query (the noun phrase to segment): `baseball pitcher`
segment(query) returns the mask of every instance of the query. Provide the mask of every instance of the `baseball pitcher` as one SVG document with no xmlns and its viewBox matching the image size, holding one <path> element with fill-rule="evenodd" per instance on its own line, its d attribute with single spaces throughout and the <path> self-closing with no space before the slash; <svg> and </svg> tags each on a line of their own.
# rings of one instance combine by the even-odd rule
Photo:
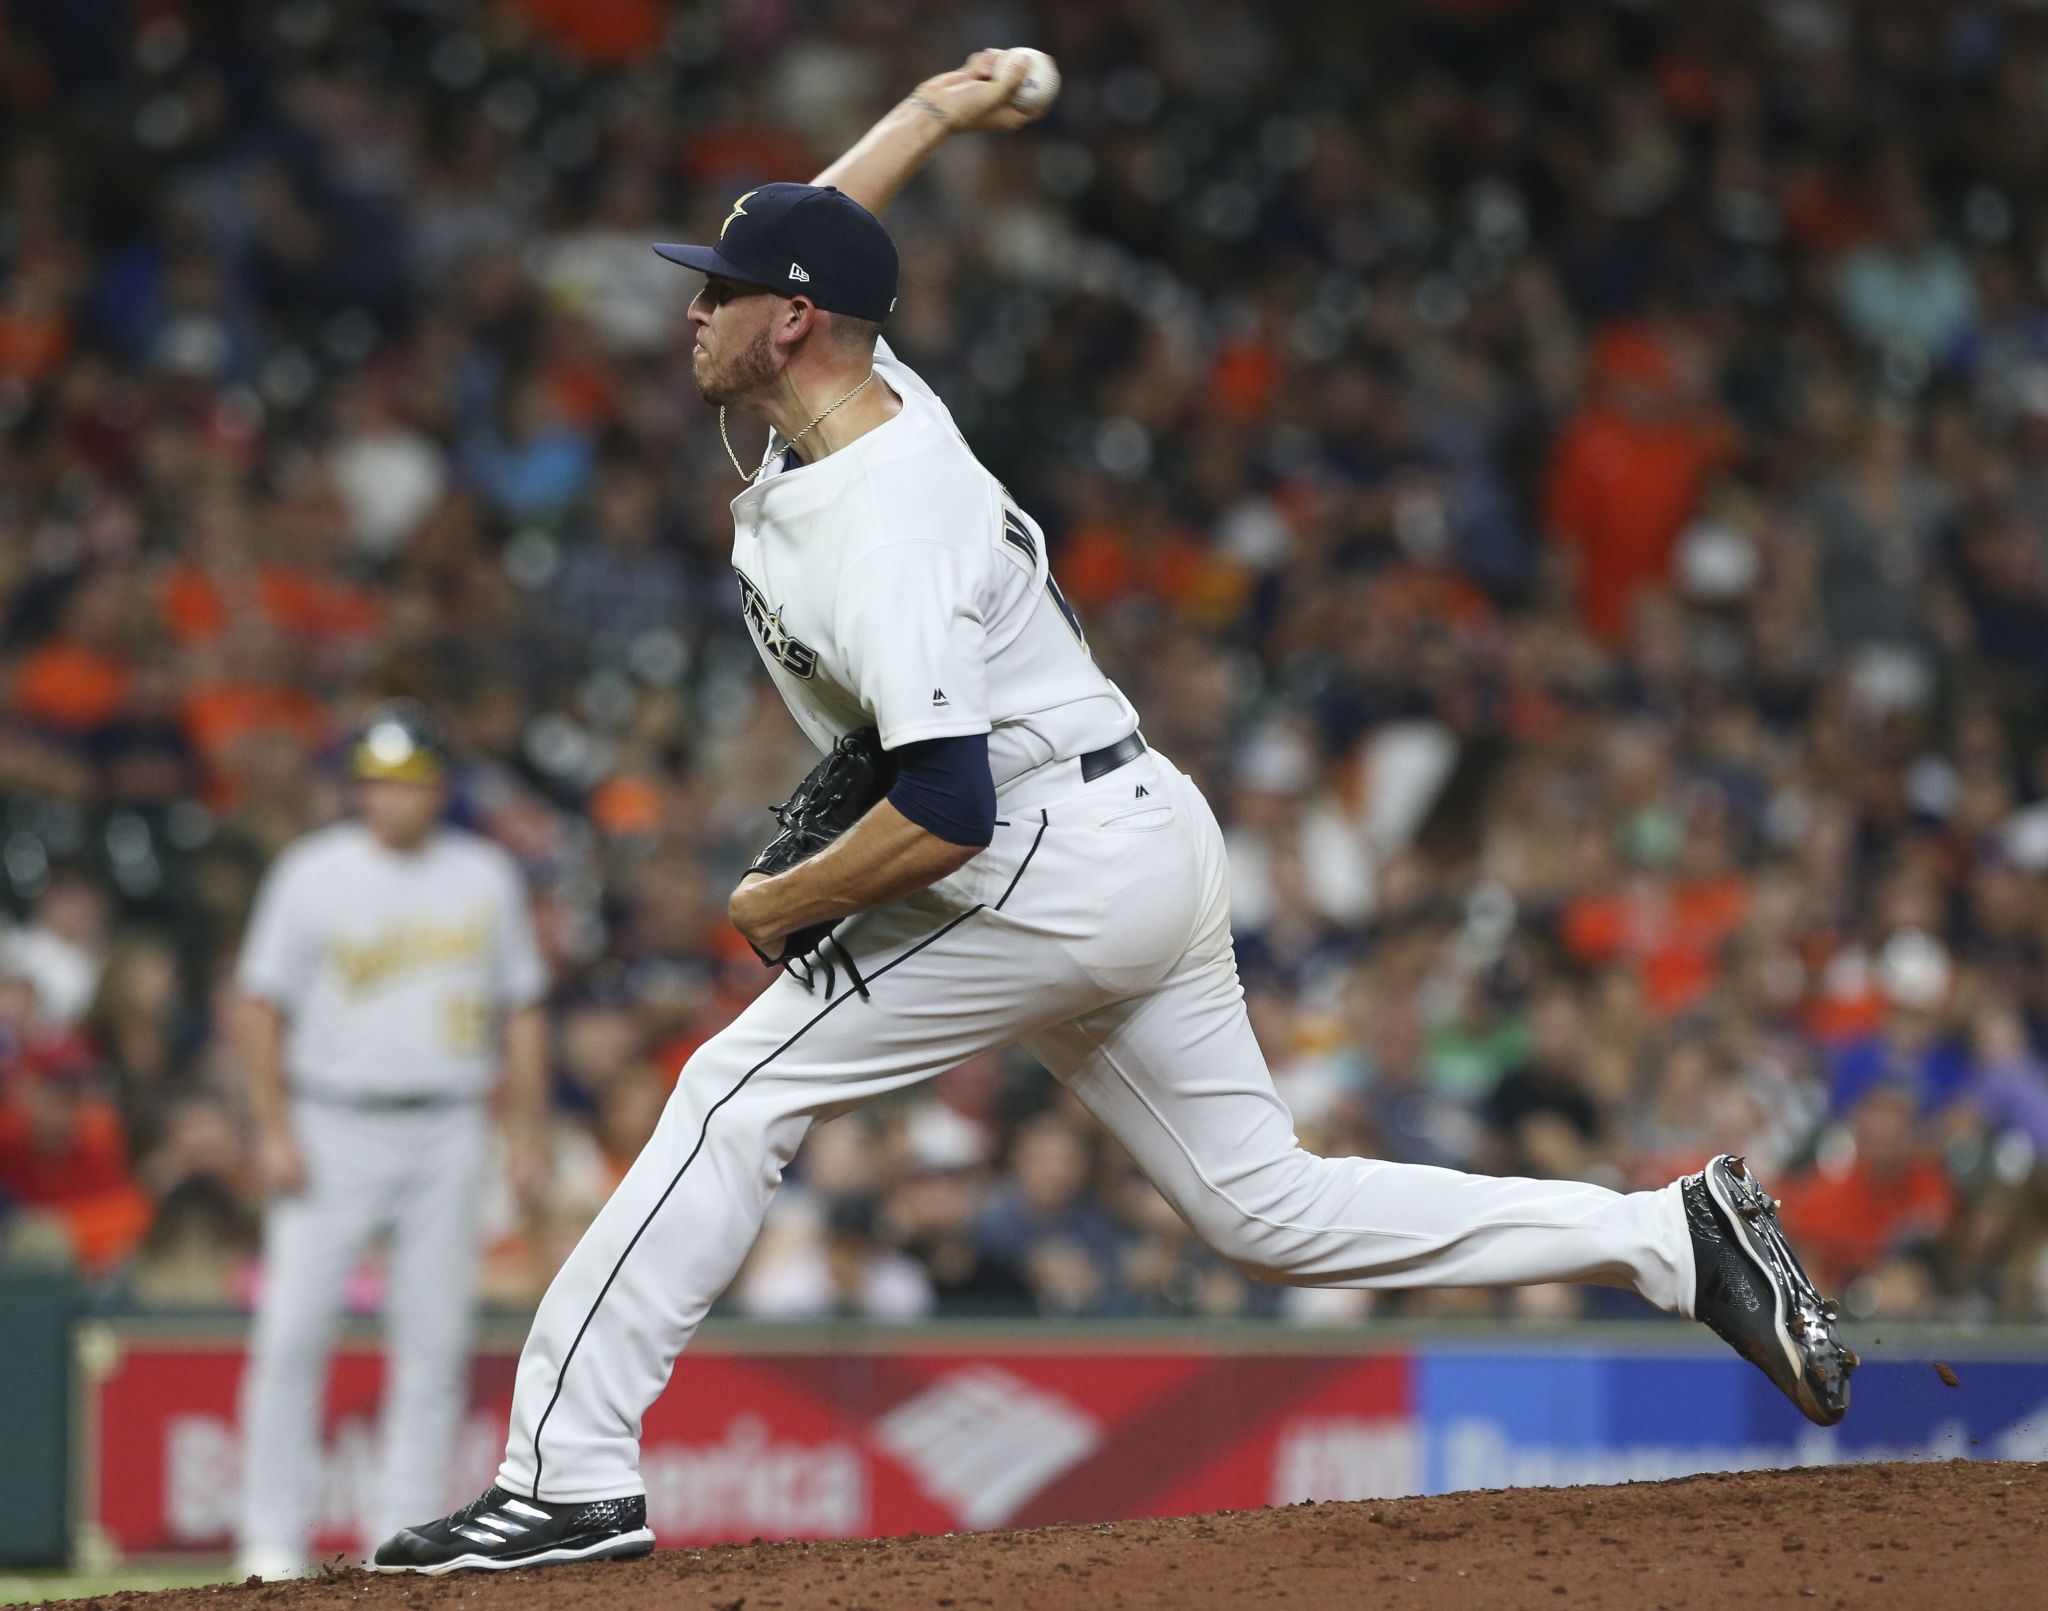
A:
<svg viewBox="0 0 2048 1611">
<path fill-rule="evenodd" d="M 418 709 L 399 702 L 373 711 L 351 752 L 358 818 L 312 833 L 282 853 L 263 880 L 239 963 L 240 1037 L 251 1080 L 260 1172 L 271 1198 L 265 1218 L 262 1286 L 243 1389 L 244 1469 L 240 1569 L 273 1578 L 303 1570 L 314 1520 L 326 1362 L 347 1279 L 373 1238 L 387 1234 L 388 1363 L 377 1531 L 446 1503 L 447 1459 L 465 1396 L 488 1136 L 487 1103 L 501 1068 L 514 1186 L 530 1191 L 540 1169 L 545 1093 L 544 977 L 522 882 L 510 856 L 486 840 L 441 826 L 449 754 Z"/>
<path fill-rule="evenodd" d="M 810 1125 L 1008 1043 L 1022 1043 L 1101 1121 L 1212 1248 L 1254 1276 L 1291 1284 L 1385 1288 L 1587 1282 L 1619 1286 L 1715 1327 L 1819 1423 L 1842 1417 L 1852 1359 L 1778 1229 L 1773 1205 L 1734 1158 L 1657 1191 L 1625 1195 L 1579 1182 L 1488 1177 L 1301 1150 L 1253 1036 L 1233 961 L 1224 842 L 1208 805 L 1187 777 L 1145 742 L 1130 702 L 1099 669 L 1048 568 L 1044 538 L 1027 505 L 980 466 L 940 399 L 878 337 L 897 295 L 897 253 L 876 215 L 939 142 L 965 130 L 1014 128 L 1027 117 L 1010 99 L 1023 68 L 988 53 L 923 84 L 812 184 L 767 184 L 735 198 L 713 243 L 655 249 L 707 278 L 691 309 L 693 382 L 709 404 L 768 426 L 768 445 L 732 500 L 739 601 L 771 680 L 826 758 L 780 813 L 784 828 L 730 899 L 733 923 L 784 975 L 687 1064 L 655 1135 L 543 1298 L 520 1362 L 506 1454 L 494 1487 L 456 1513 L 400 1531 L 375 1552 L 380 1569 L 439 1572 L 641 1554 L 651 1549 L 636 1443 L 642 1418 L 710 1304 L 733 1277 Z"/>
</svg>

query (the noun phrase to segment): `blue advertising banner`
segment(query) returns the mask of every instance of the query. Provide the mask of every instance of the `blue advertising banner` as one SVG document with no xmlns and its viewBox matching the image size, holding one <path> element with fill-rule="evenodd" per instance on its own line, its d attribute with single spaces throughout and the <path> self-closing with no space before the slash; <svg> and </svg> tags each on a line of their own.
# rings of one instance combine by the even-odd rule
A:
<svg viewBox="0 0 2048 1611">
<path fill-rule="evenodd" d="M 1840 1427 L 1825 1430 L 1807 1423 L 1761 1375 L 1732 1357 L 1623 1353 L 1595 1348 L 1518 1350 L 1424 1346 L 1418 1351 L 1414 1402 L 1421 1435 L 1423 1491 L 1648 1480 L 1715 1471 L 1876 1460 L 1947 1458 L 2048 1459 L 2048 1362 L 1959 1359 L 1956 1386 L 1947 1386 L 1930 1361 L 1871 1360 L 1855 1375 L 1852 1413 Z"/>
</svg>

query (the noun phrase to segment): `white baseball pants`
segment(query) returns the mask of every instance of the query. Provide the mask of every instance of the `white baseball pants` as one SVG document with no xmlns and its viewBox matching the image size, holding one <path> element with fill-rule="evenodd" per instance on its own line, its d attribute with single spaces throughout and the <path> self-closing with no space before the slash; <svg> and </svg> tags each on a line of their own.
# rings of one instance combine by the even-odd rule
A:
<svg viewBox="0 0 2048 1611">
<path fill-rule="evenodd" d="M 243 1479 L 241 1555 L 278 1572 L 305 1562 L 322 1496 L 321 1426 L 329 1356 L 349 1276 L 375 1236 L 389 1231 L 383 1455 L 373 1515 L 361 1517 L 366 1537 L 379 1538 L 447 1508 L 448 1460 L 466 1398 L 489 1121 L 480 1103 L 410 1111 L 371 1111 L 304 1101 L 293 1104 L 294 1127 L 308 1174 L 304 1190 L 271 1206 L 265 1220 L 262 1285 L 242 1387 Z"/>
<path fill-rule="evenodd" d="M 952 881 L 842 929 L 870 993 L 858 994 L 843 967 L 811 988 L 785 975 L 688 1062 L 654 1136 L 544 1295 L 519 1364 L 502 1487 L 549 1501 L 581 1501 L 642 1493 L 636 1462 L 642 1413 L 666 1386 L 677 1355 L 749 1251 L 781 1175 L 812 1124 L 1008 1043 L 1022 1042 L 1101 1120 L 1206 1242 L 1234 1264 L 1266 1280 L 1313 1286 L 1471 1286 L 1573 1281 L 1633 1287 L 1665 1310 L 1689 1310 L 1695 1277 L 1677 1187 L 1626 1196 L 1583 1183 L 1489 1178 L 1360 1158 L 1321 1158 L 1300 1150 L 1244 1011 L 1229 935 L 1227 871 L 1220 829 L 1195 786 L 1153 751 L 1087 786 L 1071 762 L 1005 790 L 994 844 Z"/>
</svg>

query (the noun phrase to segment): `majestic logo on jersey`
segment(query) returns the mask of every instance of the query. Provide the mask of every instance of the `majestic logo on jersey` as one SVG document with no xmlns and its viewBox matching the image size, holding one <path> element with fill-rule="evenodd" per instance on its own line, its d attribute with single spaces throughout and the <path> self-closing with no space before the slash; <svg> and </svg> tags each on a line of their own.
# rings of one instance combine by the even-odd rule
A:
<svg viewBox="0 0 2048 1611">
<path fill-rule="evenodd" d="M 758 192 L 750 190 L 737 199 L 731 212 L 722 223 L 719 236 L 722 240 L 731 223 L 737 219 L 746 216 L 743 204 Z"/>
<path fill-rule="evenodd" d="M 949 700 L 942 689 L 935 688 L 932 697 L 932 708 L 942 708 L 949 706 Z"/>
<path fill-rule="evenodd" d="M 743 612 L 747 621 L 768 654 L 793 675 L 806 680 L 812 677 L 817 667 L 816 651 L 790 635 L 782 625 L 779 609 L 772 609 L 759 591 L 744 574 L 736 570 L 743 597 Z"/>
</svg>

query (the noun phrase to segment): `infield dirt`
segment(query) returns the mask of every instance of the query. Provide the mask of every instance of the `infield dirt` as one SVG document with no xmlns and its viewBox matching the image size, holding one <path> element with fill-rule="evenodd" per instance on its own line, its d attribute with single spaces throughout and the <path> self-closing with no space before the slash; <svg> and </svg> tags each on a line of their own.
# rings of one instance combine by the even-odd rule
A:
<svg viewBox="0 0 2048 1611">
<path fill-rule="evenodd" d="M 117 1595 L 68 1603 L 122 1611 L 790 1611 L 1081 1611 L 1269 1605 L 1415 1611 L 1718 1611 L 1772 1606 L 1913 1611 L 2048 1607 L 2048 1465 L 1955 1461 L 1730 1474 L 1613 1487 L 1475 1492 L 1431 1498 L 1317 1504 L 1182 1518 L 846 1543 L 770 1543 L 660 1552 L 644 1561 L 434 1578 L 336 1571 L 313 1580 Z"/>
</svg>

